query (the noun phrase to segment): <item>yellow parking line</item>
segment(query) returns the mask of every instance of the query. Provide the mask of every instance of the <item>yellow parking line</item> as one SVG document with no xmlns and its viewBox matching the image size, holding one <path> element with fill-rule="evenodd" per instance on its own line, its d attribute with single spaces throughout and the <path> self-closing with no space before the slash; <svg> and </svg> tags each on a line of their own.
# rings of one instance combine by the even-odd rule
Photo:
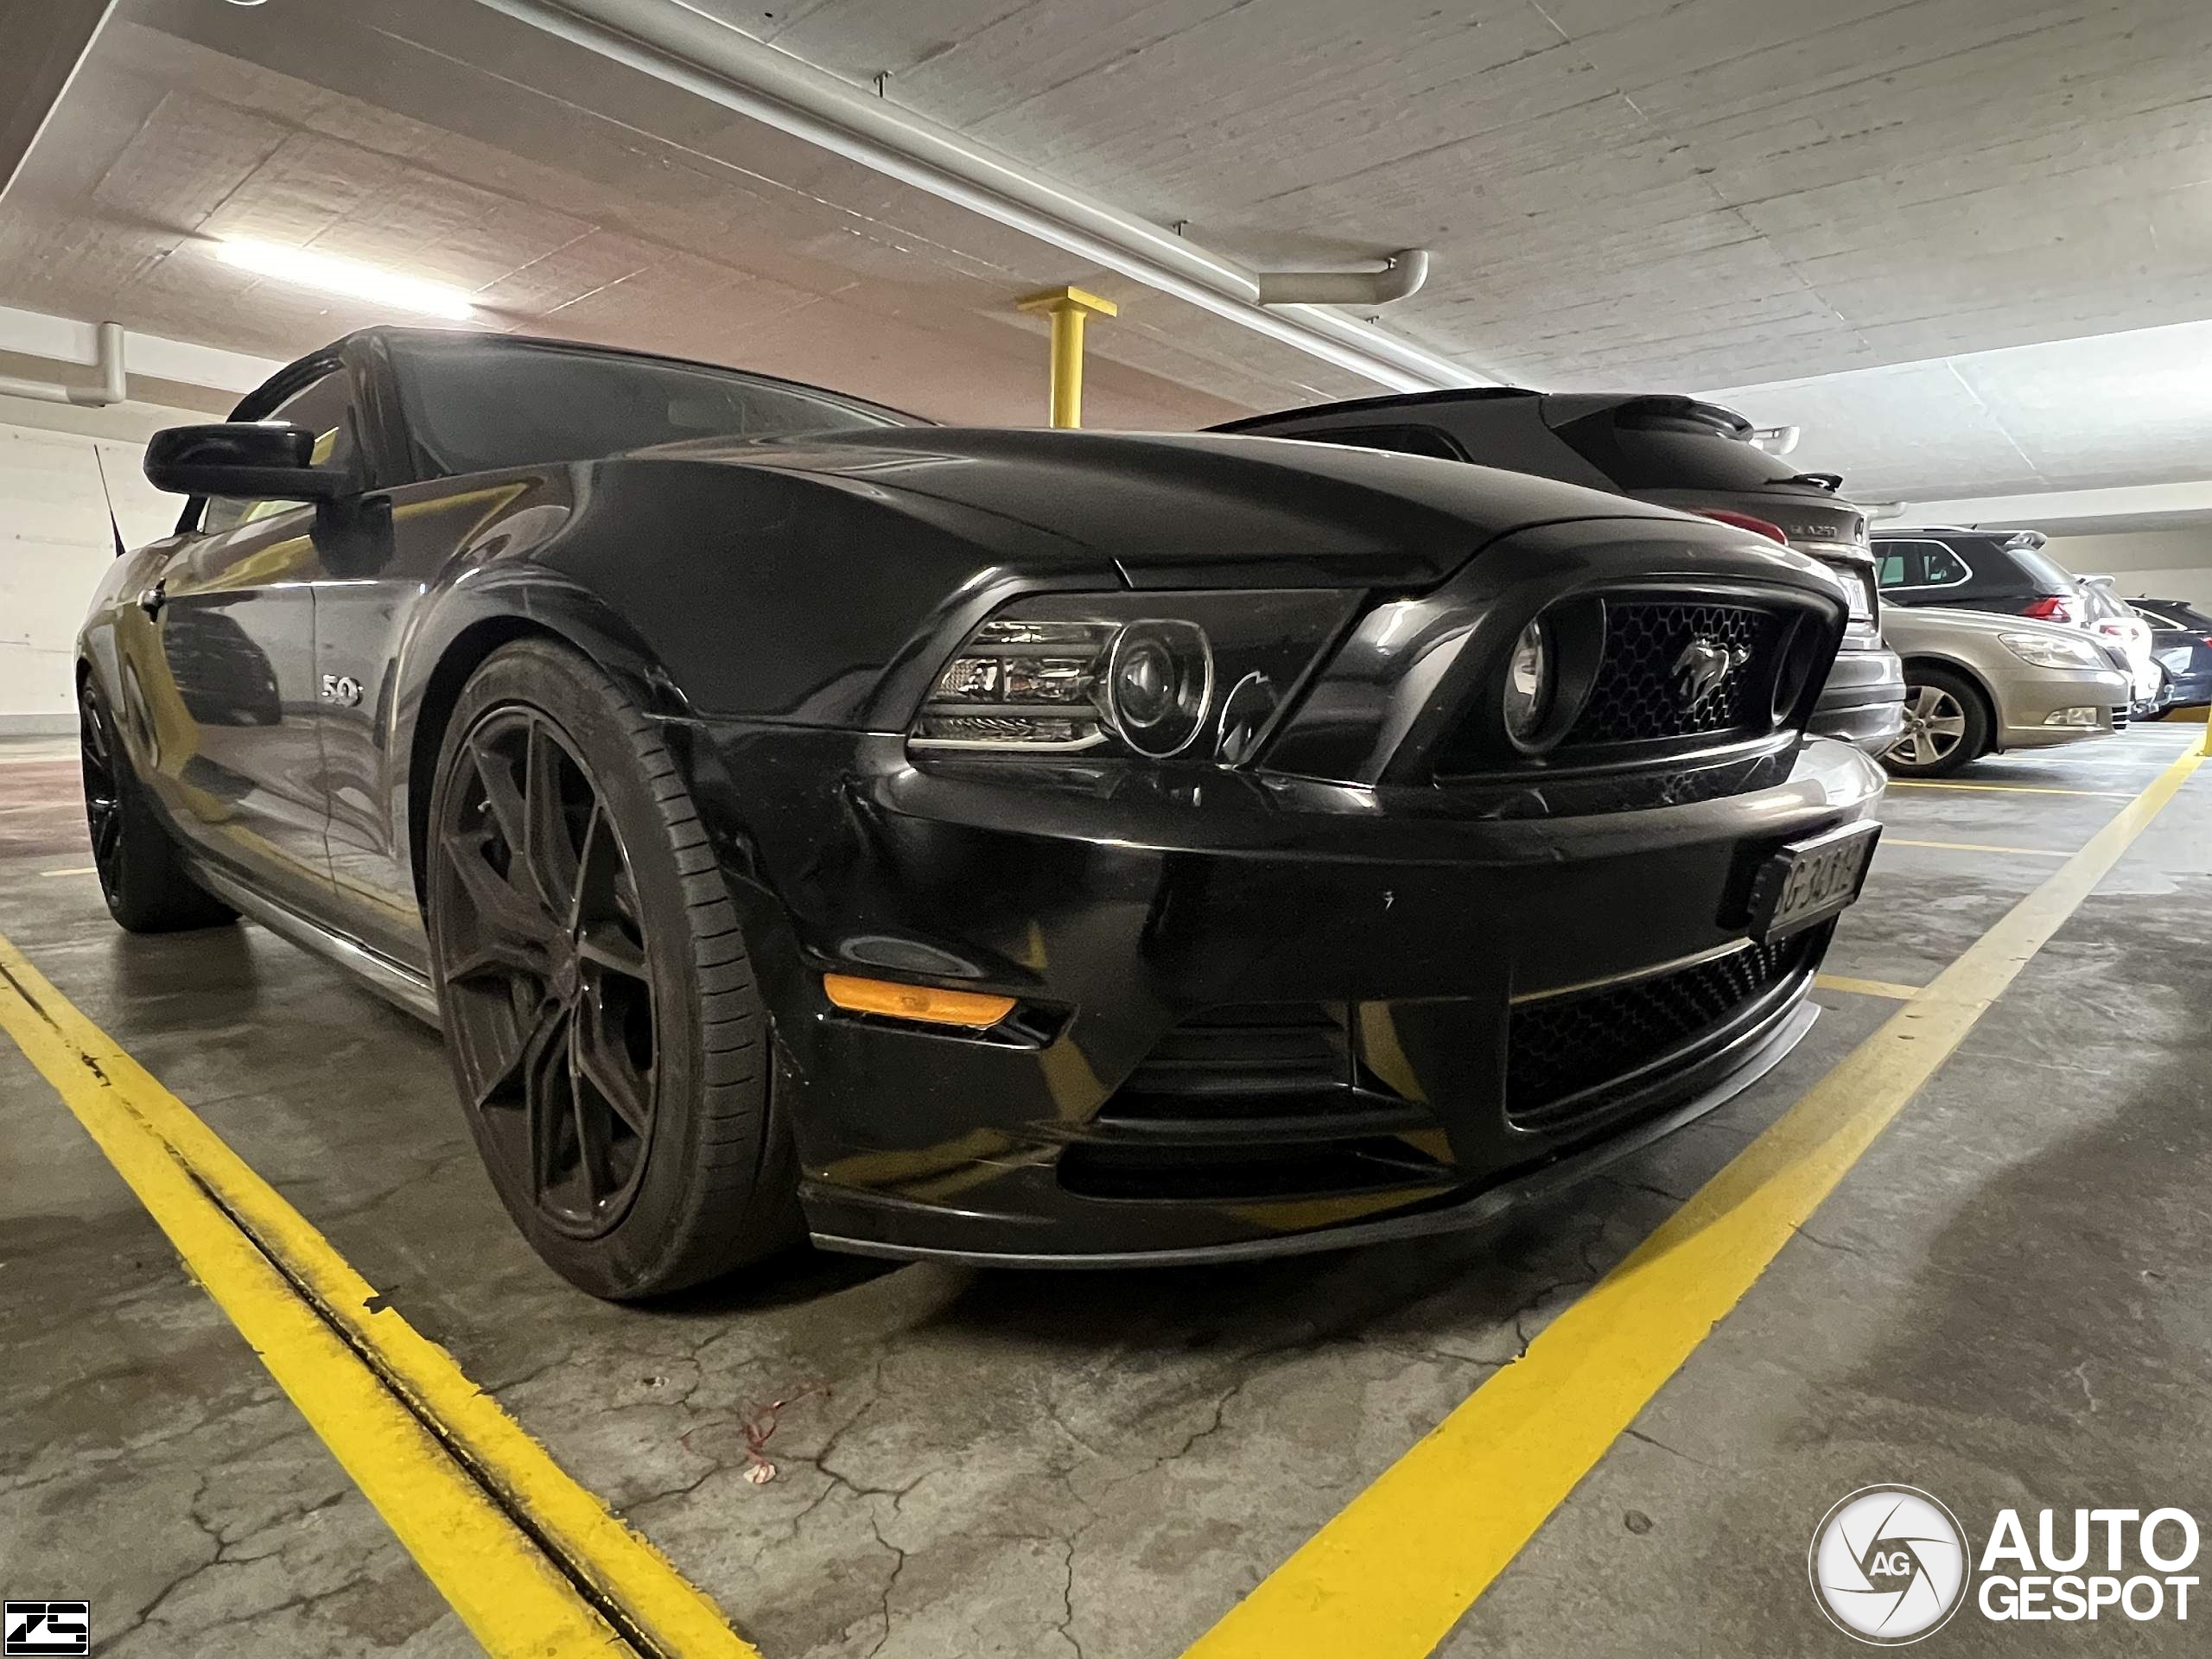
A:
<svg viewBox="0 0 2212 1659">
<path fill-rule="evenodd" d="M 1923 988 L 1895 982 L 1837 975 L 1821 974 L 1815 977 L 1815 988 L 1844 993 L 1900 1001 L 1910 1001 L 1920 995 Z"/>
<path fill-rule="evenodd" d="M 1884 846 L 1901 846 L 1982 853 L 2064 859 L 2073 855 L 2069 850 L 2025 848 L 1989 843 L 1914 839 L 1885 835 L 1880 844 Z"/>
<path fill-rule="evenodd" d="M 425 1339 L 204 1122 L 66 1000 L 7 939 L 0 937 L 0 1026 L 48 1080 L 169 1238 L 184 1262 L 493 1659 L 759 1657 L 707 1598 L 573 1478 L 440 1348 Z"/>
<path fill-rule="evenodd" d="M 1765 1269 L 1777 1253 L 2049 938 L 2063 924 L 2205 757 L 2190 753 L 2176 761 L 2087 844 L 1817 1084 L 1615 1268 L 1255 1588 L 1188 1651 L 1188 1659 L 1416 1659 L 1430 1652 Z"/>
<path fill-rule="evenodd" d="M 2109 798 L 2132 798 L 2128 791 L 2077 789 L 2026 785 L 1961 783 L 1943 780 L 1916 780 L 1892 778 L 1887 785 L 1891 789 L 1932 789 L 2003 793 L 2036 793 Z"/>
</svg>

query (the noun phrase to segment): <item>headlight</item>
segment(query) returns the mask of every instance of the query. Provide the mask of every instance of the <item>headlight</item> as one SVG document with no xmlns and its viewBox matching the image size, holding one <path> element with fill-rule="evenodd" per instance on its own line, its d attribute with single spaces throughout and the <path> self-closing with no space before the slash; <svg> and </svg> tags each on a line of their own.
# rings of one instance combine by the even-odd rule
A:
<svg viewBox="0 0 2212 1659">
<path fill-rule="evenodd" d="M 1999 641 L 2017 658 L 2034 665 L 2056 669 L 2105 666 L 2101 655 L 2088 641 L 2036 634 L 2000 632 Z"/>
<path fill-rule="evenodd" d="M 1253 758 L 1287 701 L 1359 602 L 1359 594 L 1335 590 L 1268 590 L 1138 594 L 1049 594 L 1016 601 L 976 628 L 936 677 L 909 736 L 916 749 L 1098 754 L 1235 765 Z"/>
<path fill-rule="evenodd" d="M 1545 623 L 1541 618 L 1529 623 L 1518 636 L 1510 657 L 1503 692 L 1503 717 L 1507 733 L 1517 744 L 1531 742 L 1550 711 L 1553 685 L 1553 661 Z"/>
<path fill-rule="evenodd" d="M 1185 750 L 1200 730 L 1210 710 L 1214 663 L 1206 633 L 1194 622 L 1171 620 L 1143 620 L 1124 626 L 1116 637 L 1109 657 L 1103 708 L 1113 728 L 1131 747 L 1152 758 L 1166 758 Z"/>
</svg>

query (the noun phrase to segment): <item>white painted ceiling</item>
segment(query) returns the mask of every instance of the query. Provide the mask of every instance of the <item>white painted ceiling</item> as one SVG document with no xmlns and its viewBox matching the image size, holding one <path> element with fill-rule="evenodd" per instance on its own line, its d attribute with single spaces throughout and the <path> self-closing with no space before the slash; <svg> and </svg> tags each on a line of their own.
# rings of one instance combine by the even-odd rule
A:
<svg viewBox="0 0 2212 1659">
<path fill-rule="evenodd" d="M 1713 389 L 1763 420 L 1802 424 L 1807 465 L 1840 464 L 1860 494 L 1952 496 L 2203 476 L 2205 318 L 2212 318 L 2212 3 L 2187 0 L 690 0 L 690 4 L 897 101 L 1257 268 L 1342 263 L 1414 245 L 1436 251 L 1430 284 L 1386 321 L 1445 355 L 1526 385 Z M 754 364 L 959 419 L 1037 419 L 1042 347 L 1009 302 L 1031 288 L 1075 280 L 1124 301 L 1122 318 L 1094 332 L 1093 420 L 1173 426 L 1371 387 L 1160 296 L 1085 270 L 1019 235 L 580 53 L 461 0 L 127 0 L 1 213 L 0 302 L 283 358 L 373 315 L 252 283 L 206 258 L 197 239 L 223 230 L 301 241 L 477 287 L 499 322 Z"/>
<path fill-rule="evenodd" d="M 1810 469 L 1841 471 L 1862 499 L 1924 501 L 1965 496 L 2027 495 L 2212 477 L 2212 322 L 2196 321 L 2112 334 L 2011 347 L 1716 391 L 1712 395 L 1762 423 L 1802 423 L 1804 435 L 1792 459 Z"/>
<path fill-rule="evenodd" d="M 984 141 L 1257 264 L 1422 245 L 1438 254 L 1428 289 L 1389 315 L 1428 343 L 1531 385 L 1736 385 L 2212 316 L 2212 125 L 2203 102 L 2212 10 L 2197 0 L 691 0 L 760 36 L 855 79 L 887 70 L 887 92 Z"/>
</svg>

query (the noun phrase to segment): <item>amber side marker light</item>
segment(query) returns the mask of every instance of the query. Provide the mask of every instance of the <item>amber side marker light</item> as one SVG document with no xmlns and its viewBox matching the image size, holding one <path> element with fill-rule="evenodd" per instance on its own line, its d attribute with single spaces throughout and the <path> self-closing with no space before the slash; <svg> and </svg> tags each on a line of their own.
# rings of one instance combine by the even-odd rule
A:
<svg viewBox="0 0 2212 1659">
<path fill-rule="evenodd" d="M 931 1023 L 980 1028 L 995 1025 L 1014 1009 L 1016 1000 L 1007 996 L 937 988 L 831 973 L 823 975 L 823 988 L 831 1003 L 845 1010 Z"/>
</svg>

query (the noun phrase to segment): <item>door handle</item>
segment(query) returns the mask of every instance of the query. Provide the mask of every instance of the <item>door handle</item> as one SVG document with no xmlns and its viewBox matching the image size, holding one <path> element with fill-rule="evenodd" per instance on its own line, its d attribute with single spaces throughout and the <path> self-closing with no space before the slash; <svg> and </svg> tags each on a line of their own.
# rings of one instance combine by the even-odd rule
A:
<svg viewBox="0 0 2212 1659">
<path fill-rule="evenodd" d="M 157 620 L 166 602 L 165 580 L 159 580 L 140 595 L 137 602 L 139 607 L 149 620 Z"/>
</svg>

